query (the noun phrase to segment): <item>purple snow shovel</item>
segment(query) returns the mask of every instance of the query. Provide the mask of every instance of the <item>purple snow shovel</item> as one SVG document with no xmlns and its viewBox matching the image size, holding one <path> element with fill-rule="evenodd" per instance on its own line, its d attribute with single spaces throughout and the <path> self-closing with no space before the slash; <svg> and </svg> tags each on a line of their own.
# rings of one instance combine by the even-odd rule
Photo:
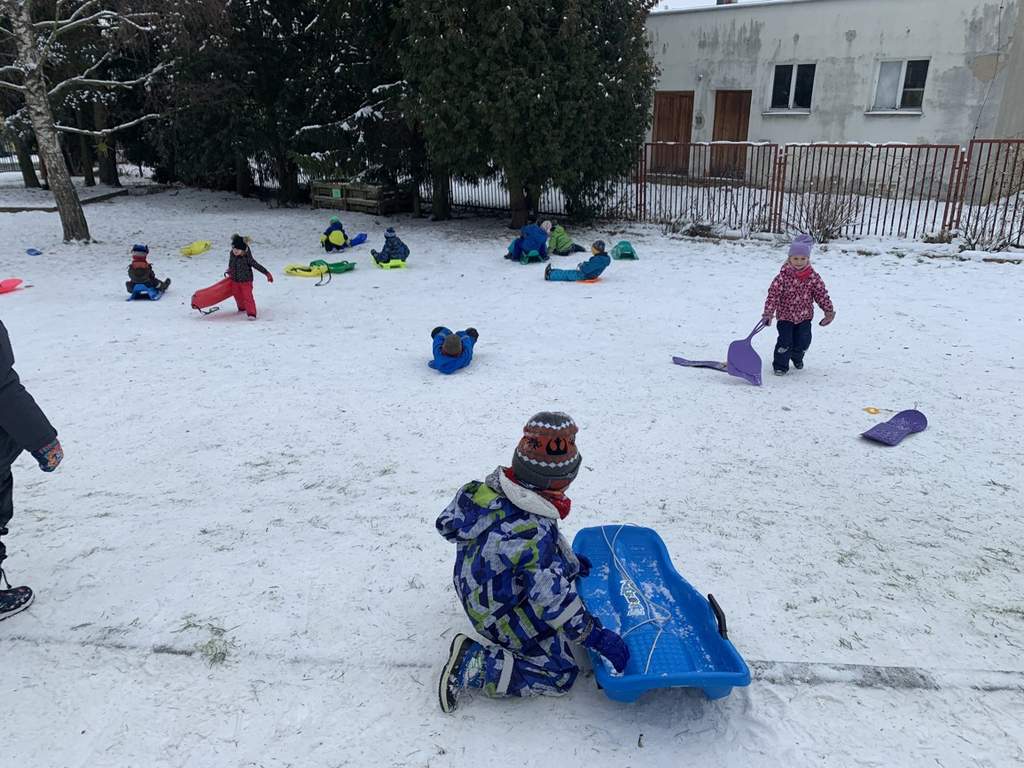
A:
<svg viewBox="0 0 1024 768">
<path fill-rule="evenodd" d="M 702 367 L 722 371 L 743 379 L 752 384 L 758 386 L 762 384 L 761 372 L 763 363 L 751 343 L 752 338 L 767 326 L 762 319 L 745 339 L 733 341 L 729 347 L 727 355 L 727 362 L 711 361 L 697 361 L 673 356 L 673 363 L 687 367 Z"/>
<path fill-rule="evenodd" d="M 877 425 L 862 434 L 863 437 L 889 446 L 895 446 L 910 434 L 921 432 L 927 428 L 927 419 L 921 411 L 911 409 L 899 412 L 888 421 Z"/>
</svg>

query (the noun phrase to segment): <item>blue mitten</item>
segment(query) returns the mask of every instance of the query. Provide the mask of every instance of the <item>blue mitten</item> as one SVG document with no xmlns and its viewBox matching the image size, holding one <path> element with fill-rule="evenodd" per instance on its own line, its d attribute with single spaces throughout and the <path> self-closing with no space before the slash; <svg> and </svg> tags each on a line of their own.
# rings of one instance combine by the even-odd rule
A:
<svg viewBox="0 0 1024 768">
<path fill-rule="evenodd" d="M 39 464 L 41 470 L 45 472 L 53 472 L 61 462 L 64 455 L 59 440 L 55 439 L 41 448 L 31 452 L 31 454 Z"/>
<path fill-rule="evenodd" d="M 612 631 L 602 627 L 595 620 L 595 625 L 584 641 L 585 646 L 594 650 L 609 661 L 618 673 L 624 672 L 630 656 L 629 649 L 619 635 Z"/>
</svg>

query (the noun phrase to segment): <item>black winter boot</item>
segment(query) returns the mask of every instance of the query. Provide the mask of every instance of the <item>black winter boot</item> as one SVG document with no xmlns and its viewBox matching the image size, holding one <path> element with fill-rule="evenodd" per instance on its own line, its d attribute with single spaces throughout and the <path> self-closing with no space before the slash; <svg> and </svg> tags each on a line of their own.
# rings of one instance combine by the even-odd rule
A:
<svg viewBox="0 0 1024 768">
<path fill-rule="evenodd" d="M 0 621 L 24 610 L 30 606 L 34 597 L 33 591 L 28 586 L 11 587 L 2 566 L 6 553 L 4 544 L 0 540 Z M 0 537 L 8 533 L 7 528 L 0 528 Z"/>
</svg>

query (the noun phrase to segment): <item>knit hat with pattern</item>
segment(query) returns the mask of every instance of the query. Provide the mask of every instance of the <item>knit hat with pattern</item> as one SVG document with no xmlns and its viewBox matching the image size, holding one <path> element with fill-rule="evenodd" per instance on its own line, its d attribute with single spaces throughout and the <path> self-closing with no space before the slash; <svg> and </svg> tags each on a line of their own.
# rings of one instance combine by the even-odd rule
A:
<svg viewBox="0 0 1024 768">
<path fill-rule="evenodd" d="M 561 412 L 540 412 L 531 418 L 524 427 L 524 433 L 514 453 L 512 467 L 517 480 L 523 484 L 538 490 L 563 490 L 574 480 L 579 470 L 581 458 L 576 446 L 575 440 L 578 429 L 571 417 Z"/>
</svg>

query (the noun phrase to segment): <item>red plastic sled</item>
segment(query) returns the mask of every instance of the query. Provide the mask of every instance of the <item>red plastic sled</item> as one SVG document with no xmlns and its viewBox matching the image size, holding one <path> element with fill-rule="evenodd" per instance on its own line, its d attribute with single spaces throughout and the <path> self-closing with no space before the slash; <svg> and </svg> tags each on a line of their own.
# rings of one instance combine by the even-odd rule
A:
<svg viewBox="0 0 1024 768">
<path fill-rule="evenodd" d="M 18 287 L 23 283 L 22 279 L 14 278 L 0 280 L 0 294 L 12 292 L 18 289 Z"/>
<path fill-rule="evenodd" d="M 206 288 L 198 290 L 192 295 L 191 304 L 192 308 L 201 311 L 225 301 L 233 296 L 232 281 L 227 277 L 214 284 Z"/>
</svg>

